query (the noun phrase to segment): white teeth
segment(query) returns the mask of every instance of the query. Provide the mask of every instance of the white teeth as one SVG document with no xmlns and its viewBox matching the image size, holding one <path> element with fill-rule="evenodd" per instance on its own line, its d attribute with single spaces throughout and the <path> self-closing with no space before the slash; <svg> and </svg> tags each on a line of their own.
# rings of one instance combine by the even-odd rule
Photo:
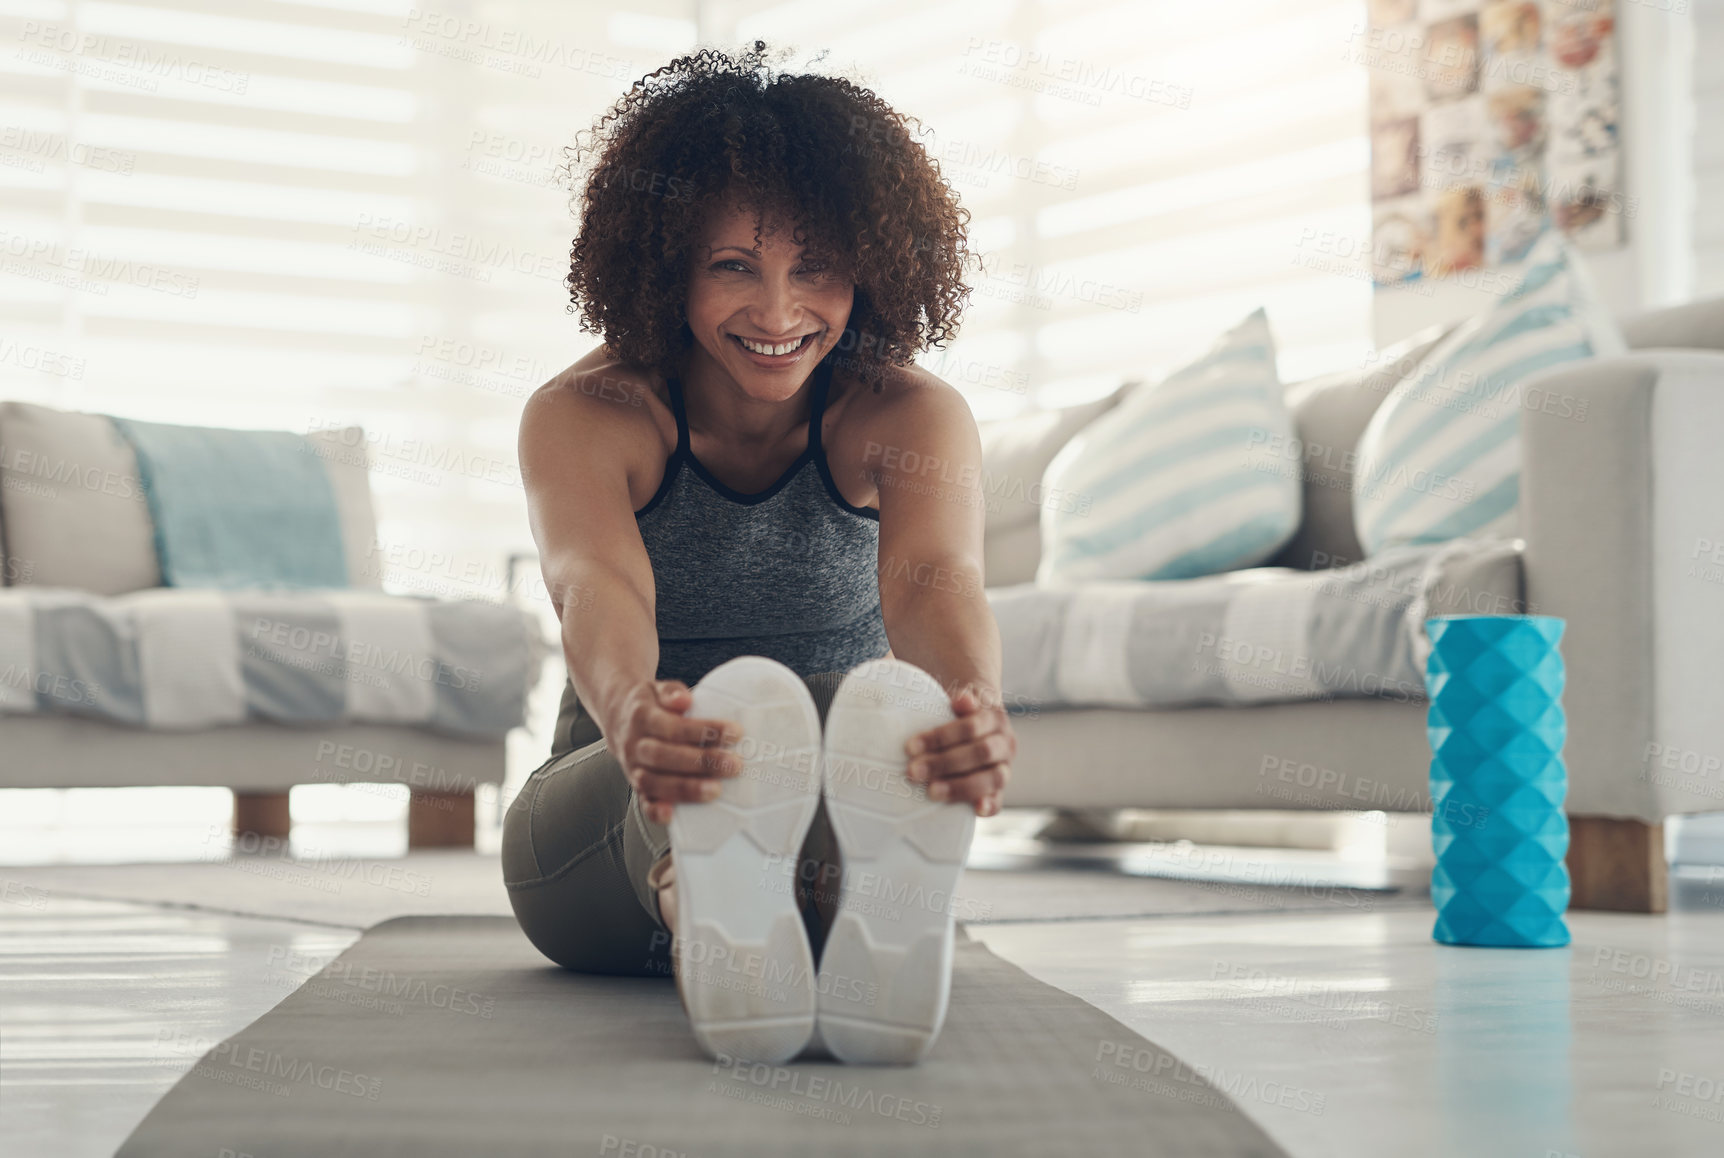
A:
<svg viewBox="0 0 1724 1158">
<path fill-rule="evenodd" d="M 759 354 L 773 356 L 786 354 L 795 351 L 802 343 L 803 339 L 798 339 L 787 343 L 775 344 L 762 343 L 738 336 L 738 340 L 748 349 Z"/>
</svg>

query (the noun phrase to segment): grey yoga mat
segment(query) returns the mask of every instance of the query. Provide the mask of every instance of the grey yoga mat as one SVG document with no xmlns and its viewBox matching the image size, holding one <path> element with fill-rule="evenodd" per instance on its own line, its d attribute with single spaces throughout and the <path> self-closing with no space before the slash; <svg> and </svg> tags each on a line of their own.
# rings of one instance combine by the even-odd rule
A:
<svg viewBox="0 0 1724 1158">
<path fill-rule="evenodd" d="M 508 917 L 405 917 L 378 926 L 269 1013 L 212 1050 L 159 1102 L 117 1153 L 123 1158 L 249 1155 L 255 1158 L 498 1158 L 547 1154 L 623 1158 L 716 1158 L 727 1155 L 1058 1155 L 1207 1158 L 1284 1158 L 1284 1152 L 1204 1077 L 1091 1005 L 1031 977 L 974 942 L 959 938 L 948 1022 L 930 1056 L 913 1068 L 856 1067 L 802 1060 L 783 1067 L 716 1062 L 698 1052 L 671 982 L 574 974 L 545 962 Z"/>
</svg>

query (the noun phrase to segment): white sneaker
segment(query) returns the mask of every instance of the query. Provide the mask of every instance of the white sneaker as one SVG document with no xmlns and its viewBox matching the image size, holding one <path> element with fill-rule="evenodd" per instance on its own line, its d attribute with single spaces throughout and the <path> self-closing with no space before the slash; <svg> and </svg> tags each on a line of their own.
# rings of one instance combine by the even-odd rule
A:
<svg viewBox="0 0 1724 1158">
<path fill-rule="evenodd" d="M 736 750 L 745 763 L 741 775 L 724 779 L 720 796 L 712 802 L 676 804 L 669 827 L 677 891 L 673 949 L 679 986 L 698 1042 L 712 1055 L 775 1064 L 793 1058 L 809 1041 L 815 1022 L 814 962 L 794 889 L 801 847 L 819 802 L 820 727 L 817 709 L 803 681 L 790 668 L 762 656 L 743 656 L 712 669 L 693 689 L 689 717 L 729 720 L 740 725 L 742 738 Z"/>
<path fill-rule="evenodd" d="M 902 661 L 887 659 L 868 662 L 846 674 L 826 717 L 823 747 L 823 788 L 844 871 L 839 908 L 823 950 L 818 977 L 820 1036 L 834 1055 L 845 1062 L 907 1064 L 920 1060 L 937 1037 L 947 1010 L 953 952 L 953 896 L 973 835 L 975 816 L 971 803 L 930 803 L 924 786 L 907 780 L 905 742 L 914 735 L 954 718 L 947 696 L 927 673 Z"/>
</svg>

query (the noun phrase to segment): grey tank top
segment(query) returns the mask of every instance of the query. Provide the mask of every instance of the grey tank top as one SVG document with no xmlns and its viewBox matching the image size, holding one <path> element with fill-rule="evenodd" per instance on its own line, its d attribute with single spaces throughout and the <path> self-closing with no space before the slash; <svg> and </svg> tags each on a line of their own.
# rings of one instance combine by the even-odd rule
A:
<svg viewBox="0 0 1724 1158">
<path fill-rule="evenodd" d="M 835 484 L 819 437 L 833 369 L 825 360 L 815 370 L 806 449 L 772 485 L 754 495 L 737 492 L 716 478 L 693 456 L 681 383 L 672 377 L 667 384 L 679 438 L 656 493 L 635 515 L 653 570 L 660 654 L 657 678 L 695 682 L 719 663 L 751 653 L 777 659 L 802 676 L 845 670 L 888 651 L 877 582 L 878 512 L 846 503 Z"/>
</svg>

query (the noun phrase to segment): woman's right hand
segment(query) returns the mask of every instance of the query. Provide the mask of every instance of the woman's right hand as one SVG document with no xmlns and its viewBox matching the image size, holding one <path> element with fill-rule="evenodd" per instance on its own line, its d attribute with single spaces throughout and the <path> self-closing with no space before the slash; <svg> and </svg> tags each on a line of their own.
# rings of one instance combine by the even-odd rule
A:
<svg viewBox="0 0 1724 1158">
<path fill-rule="evenodd" d="M 688 685 L 676 680 L 649 680 L 630 688 L 618 706 L 614 727 L 607 735 L 607 746 L 620 763 L 649 820 L 661 824 L 669 823 L 673 804 L 686 801 L 710 801 L 720 794 L 719 778 L 738 775 L 744 766 L 741 757 L 730 750 L 742 739 L 739 725 L 725 720 L 688 718 L 684 714 L 693 702 Z"/>
</svg>

